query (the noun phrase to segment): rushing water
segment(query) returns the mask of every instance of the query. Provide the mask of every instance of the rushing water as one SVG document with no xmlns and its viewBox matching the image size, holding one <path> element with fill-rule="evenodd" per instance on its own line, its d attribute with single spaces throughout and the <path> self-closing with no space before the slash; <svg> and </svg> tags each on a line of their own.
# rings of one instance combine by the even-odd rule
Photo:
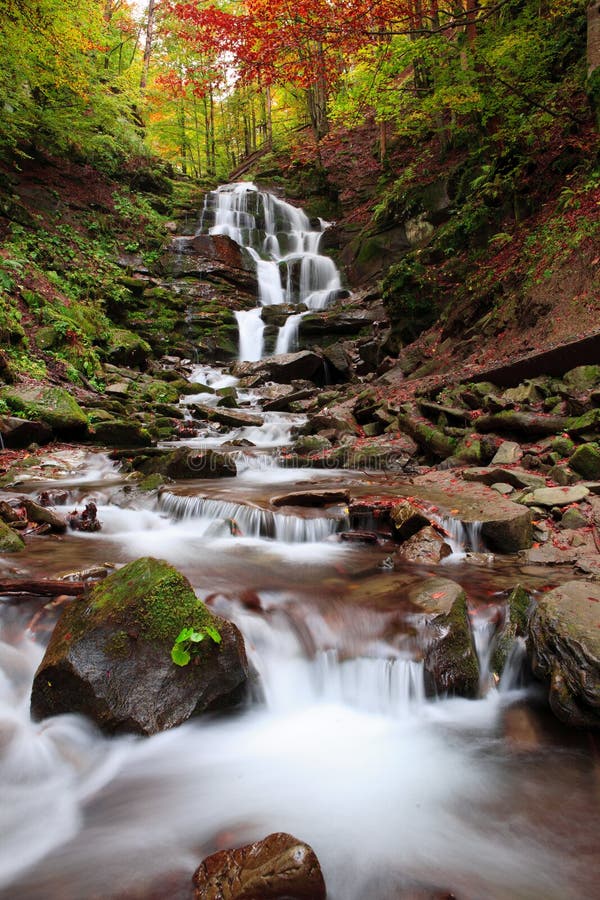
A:
<svg viewBox="0 0 600 900">
<path fill-rule="evenodd" d="M 246 249 L 256 265 L 260 306 L 253 310 L 236 312 L 239 334 L 239 360 L 255 361 L 261 359 L 264 352 L 262 306 L 287 303 L 310 309 L 322 309 L 327 307 L 341 287 L 339 272 L 331 259 L 318 251 L 324 223 L 315 228 L 302 210 L 268 193 L 258 190 L 253 184 L 244 182 L 225 185 L 207 194 L 200 224 L 200 232 L 227 236 Z M 277 355 L 295 350 L 302 313 L 294 313 L 279 329 L 273 350 Z"/>
<path fill-rule="evenodd" d="M 165 872 L 179 873 L 184 881 L 206 853 L 284 829 L 311 843 L 319 856 L 332 900 L 391 900 L 401 886 L 414 881 L 453 890 L 461 898 L 560 900 L 593 896 L 597 776 L 584 746 L 554 745 L 541 737 L 523 752 L 520 718 L 525 690 L 519 686 L 523 647 L 517 646 L 501 692 L 486 680 L 481 700 L 425 699 L 421 665 L 412 640 L 390 640 L 390 625 L 404 608 L 399 594 L 396 608 L 377 609 L 360 600 L 363 581 L 377 572 L 388 549 L 338 542 L 335 531 L 346 527 L 343 508 L 296 511 L 270 509 L 268 497 L 305 486 L 308 478 L 325 485 L 354 480 L 355 474 L 280 469 L 273 457 L 258 453 L 238 455 L 239 476 L 228 487 L 200 481 L 165 491 L 158 500 L 137 495 L 103 455 L 54 454 L 51 483 L 36 471 L 21 490 L 64 489 L 64 509 L 95 497 L 104 526 L 98 534 L 33 539 L 23 557 L 1 560 L 3 566 L 50 576 L 109 560 L 117 564 L 151 553 L 179 565 L 203 597 L 216 594 L 215 608 L 240 626 L 264 693 L 264 701 L 228 720 L 205 718 L 147 739 L 102 737 L 83 717 L 71 715 L 32 724 L 28 713 L 30 684 L 53 618 L 49 611 L 30 634 L 25 628 L 39 604 L 2 604 L 0 643 L 0 829 L 0 896 L 25 900 L 82 900 L 117 897 L 129 888 L 142 898 Z M 483 667 L 490 651 L 489 603 L 474 617 L 474 632 Z M 489 597 L 491 586 L 476 579 L 490 577 L 486 568 L 471 576 L 471 597 Z M 203 368 L 194 376 L 201 383 L 230 383 L 226 375 Z M 441 572 L 462 581 L 467 571 L 462 562 Z M 243 598 L 248 589 L 258 597 L 262 612 L 247 607 Z M 427 574 L 407 574 L 406 588 Z M 230 519 L 239 520 L 239 533 L 231 533 Z M 167 886 L 159 896 L 177 896 Z"/>
</svg>

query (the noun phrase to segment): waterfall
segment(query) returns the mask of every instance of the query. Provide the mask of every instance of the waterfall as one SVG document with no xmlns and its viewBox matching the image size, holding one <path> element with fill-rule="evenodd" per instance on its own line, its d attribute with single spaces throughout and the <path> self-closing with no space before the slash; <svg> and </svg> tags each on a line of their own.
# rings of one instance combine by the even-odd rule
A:
<svg viewBox="0 0 600 900">
<path fill-rule="evenodd" d="M 207 194 L 200 222 L 199 233 L 228 236 L 246 250 L 254 262 L 257 274 L 259 307 L 249 312 L 236 313 L 240 339 L 239 360 L 257 361 L 263 354 L 261 307 L 284 303 L 303 306 L 316 310 L 326 309 L 341 287 L 340 274 L 333 261 L 319 252 L 319 243 L 326 223 L 319 220 L 319 227 L 314 229 L 304 211 L 266 192 L 260 191 L 251 183 L 226 184 Z M 275 353 L 289 352 L 297 339 L 300 316 L 295 313 L 279 332 Z"/>
<path fill-rule="evenodd" d="M 305 517 L 278 513 L 256 506 L 218 499 L 193 496 L 180 496 L 164 490 L 159 497 L 159 509 L 174 519 L 205 519 L 229 525 L 232 534 L 247 537 L 275 539 L 286 543 L 309 543 L 321 541 L 336 533 L 345 522 L 343 514 L 314 517 Z"/>
<path fill-rule="evenodd" d="M 282 354 L 290 352 L 296 349 L 297 345 L 298 335 L 300 323 L 304 313 L 299 314 L 291 315 L 287 318 L 285 324 L 279 329 L 275 349 L 275 354 Z"/>
<path fill-rule="evenodd" d="M 259 307 L 248 311 L 237 311 L 235 314 L 238 326 L 239 336 L 239 361 L 256 361 L 262 358 L 264 323 L 261 317 L 261 308 Z"/>
</svg>

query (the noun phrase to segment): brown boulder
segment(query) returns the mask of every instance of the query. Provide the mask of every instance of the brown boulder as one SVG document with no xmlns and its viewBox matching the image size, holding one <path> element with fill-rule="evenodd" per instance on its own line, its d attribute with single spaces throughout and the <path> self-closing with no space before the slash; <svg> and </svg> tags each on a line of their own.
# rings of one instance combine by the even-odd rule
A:
<svg viewBox="0 0 600 900">
<path fill-rule="evenodd" d="M 288 833 L 274 833 L 261 840 L 237 849 L 221 851 L 206 858 L 195 872 L 193 878 L 196 900 L 326 900 L 325 884 L 318 860 L 311 847 Z"/>
<path fill-rule="evenodd" d="M 446 557 L 452 553 L 451 548 L 432 526 L 427 526 L 419 531 L 404 542 L 394 555 L 394 563 L 408 562 L 426 564 L 438 564 Z"/>
<path fill-rule="evenodd" d="M 549 705 L 557 717 L 568 724 L 581 727 L 600 728 L 600 586 L 597 582 L 570 581 L 540 597 L 530 619 L 528 629 L 528 653 L 534 673 L 549 684 Z"/>
</svg>

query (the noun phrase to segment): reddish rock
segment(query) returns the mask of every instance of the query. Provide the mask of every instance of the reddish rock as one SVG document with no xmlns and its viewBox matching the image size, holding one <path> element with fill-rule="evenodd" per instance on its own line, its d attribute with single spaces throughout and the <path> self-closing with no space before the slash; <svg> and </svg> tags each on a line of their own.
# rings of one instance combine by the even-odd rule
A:
<svg viewBox="0 0 600 900">
<path fill-rule="evenodd" d="M 394 554 L 394 560 L 399 563 L 410 562 L 428 564 L 437 564 L 452 553 L 451 548 L 443 539 L 433 527 L 427 526 L 419 531 L 406 541 Z"/>
<path fill-rule="evenodd" d="M 193 878 L 196 900 L 285 900 L 326 900 L 325 884 L 318 860 L 311 847 L 288 833 L 274 833 L 264 839 L 237 849 L 221 851 L 206 858 L 195 872 Z"/>
</svg>

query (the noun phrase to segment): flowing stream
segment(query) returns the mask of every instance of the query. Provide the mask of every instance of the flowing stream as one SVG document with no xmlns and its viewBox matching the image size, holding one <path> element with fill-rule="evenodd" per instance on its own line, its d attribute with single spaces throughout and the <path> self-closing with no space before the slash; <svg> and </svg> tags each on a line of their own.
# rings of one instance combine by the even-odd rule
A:
<svg viewBox="0 0 600 900">
<path fill-rule="evenodd" d="M 305 311 L 325 309 L 341 289 L 340 273 L 331 259 L 318 251 L 324 225 L 321 221 L 316 229 L 302 210 L 266 192 L 260 191 L 251 183 L 242 182 L 225 185 L 207 194 L 198 232 L 228 236 L 246 250 L 254 260 L 257 274 L 260 306 L 254 310 L 236 312 L 239 334 L 239 360 L 256 361 L 264 356 L 264 323 L 262 319 L 262 307 L 277 304 L 294 305 Z M 278 331 L 273 349 L 277 355 L 295 350 L 302 313 L 292 313 Z"/>
<path fill-rule="evenodd" d="M 534 689 L 522 681 L 523 645 L 516 643 L 499 687 L 488 674 L 497 593 L 526 578 L 512 563 L 472 564 L 464 549 L 483 550 L 476 526 L 468 533 L 443 520 L 452 537 L 453 557 L 437 569 L 412 565 L 392 574 L 388 565 L 389 545 L 340 540 L 351 526 L 343 502 L 301 508 L 272 502 L 288 492 L 342 487 L 371 494 L 403 487 L 384 473 L 284 468 L 276 457 L 302 416 L 269 412 L 261 425 L 216 430 L 210 423 L 189 447 L 228 446 L 236 461 L 238 477 L 175 483 L 158 496 L 141 493 L 104 454 L 77 450 L 49 451 L 46 468 L 30 470 L 6 497 L 50 491 L 63 513 L 94 498 L 104 528 L 98 533 L 30 538 L 22 555 L 0 558 L 1 572 L 53 578 L 108 561 L 117 566 L 147 554 L 170 560 L 189 578 L 199 596 L 240 627 L 262 692 L 246 710 L 228 718 L 205 717 L 151 738 L 105 737 L 80 715 L 61 715 L 36 724 L 29 719 L 30 684 L 59 611 L 47 608 L 39 618 L 40 601 L 0 601 L 0 897 L 23 900 L 106 900 L 187 897 L 183 887 L 204 855 L 285 830 L 312 844 L 321 862 L 331 900 L 391 900 L 415 884 L 453 893 L 462 900 L 578 900 L 596 896 L 599 875 L 597 855 L 599 772 L 585 737 L 566 733 L 529 705 Z M 335 272 L 314 284 L 319 237 L 301 212 L 244 184 L 210 194 L 202 223 L 254 249 L 273 281 L 260 300 L 322 306 L 337 282 Z M 433 575 L 456 579 L 467 591 L 482 675 L 480 700 L 425 697 L 420 631 L 406 596 Z M 227 372 L 198 365 L 192 380 L 219 389 L 236 383 Z M 296 290 L 298 258 L 306 252 L 310 263 L 302 301 Z M 394 577 L 394 596 L 379 602 L 369 585 Z M 240 390 L 237 396 L 260 414 L 260 393 Z M 543 577 L 528 576 L 530 589 L 543 587 Z M 201 393 L 183 402 L 209 402 Z"/>
</svg>

